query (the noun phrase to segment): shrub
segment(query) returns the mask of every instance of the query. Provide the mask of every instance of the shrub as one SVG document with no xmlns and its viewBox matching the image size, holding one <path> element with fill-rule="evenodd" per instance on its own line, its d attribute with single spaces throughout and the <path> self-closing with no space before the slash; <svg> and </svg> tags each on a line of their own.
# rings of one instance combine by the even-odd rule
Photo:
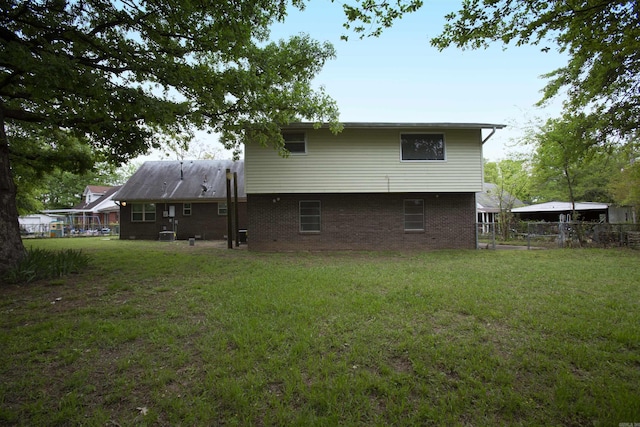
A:
<svg viewBox="0 0 640 427">
<path fill-rule="evenodd" d="M 34 248 L 28 250 L 24 259 L 14 268 L 10 270 L 5 276 L 5 280 L 10 283 L 29 283 L 36 280 L 47 279 L 60 278 L 72 273 L 78 273 L 89 264 L 89 257 L 78 250 L 69 249 L 58 251 Z"/>
</svg>

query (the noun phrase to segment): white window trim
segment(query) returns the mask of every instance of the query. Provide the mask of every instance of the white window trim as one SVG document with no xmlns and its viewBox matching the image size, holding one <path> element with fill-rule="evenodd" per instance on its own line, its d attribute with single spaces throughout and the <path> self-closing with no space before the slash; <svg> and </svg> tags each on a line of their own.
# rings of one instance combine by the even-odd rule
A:
<svg viewBox="0 0 640 427">
<path fill-rule="evenodd" d="M 193 204 L 191 203 L 183 203 L 183 216 L 191 216 L 193 212 Z M 189 210 L 188 208 L 189 213 L 186 213 L 186 205 L 189 205 Z"/>
<path fill-rule="evenodd" d="M 399 153 L 400 161 L 404 163 L 442 163 L 447 161 L 447 149 L 446 132 L 401 132 L 399 135 Z M 444 147 L 444 158 L 441 160 L 436 159 L 432 160 L 428 159 L 422 160 L 407 160 L 403 159 L 402 140 L 402 135 L 442 135 Z"/>
<path fill-rule="evenodd" d="M 131 214 L 131 222 L 140 223 L 145 222 L 149 223 L 152 222 L 156 222 L 157 218 L 157 208 L 155 204 L 153 203 L 134 203 L 133 205 L 132 203 Z M 142 218 L 143 219 L 139 220 L 134 219 L 134 212 L 134 211 L 133 206 L 140 205 L 142 206 Z M 153 214 L 154 212 L 154 219 L 152 220 L 147 220 L 146 217 L 147 212 L 146 210 L 146 206 L 148 205 L 153 205 L 154 207 Z M 139 212 L 135 212 L 136 213 L 141 213 Z"/>
<path fill-rule="evenodd" d="M 289 134 L 294 134 L 300 133 L 304 135 L 304 140 L 302 141 L 291 141 L 294 142 L 304 142 L 304 152 L 294 152 L 287 150 L 290 156 L 302 156 L 307 155 L 308 151 L 308 147 L 307 134 L 305 131 L 285 131 L 282 133 L 284 139 L 284 135 Z M 285 142 L 285 151 L 286 149 L 286 140 Z"/>
<path fill-rule="evenodd" d="M 403 226 L 404 232 L 410 233 L 425 232 L 425 203 L 424 199 L 403 199 Z M 406 202 L 413 202 L 418 201 L 422 202 L 422 227 L 418 229 L 419 228 L 414 228 L 410 229 L 406 228 Z"/>
<path fill-rule="evenodd" d="M 299 226 L 299 232 L 304 233 L 317 234 L 321 232 L 322 228 L 322 204 L 320 200 L 300 200 L 298 204 L 299 208 L 298 214 Z M 318 203 L 319 211 L 318 215 L 319 221 L 319 230 L 302 230 L 302 222 L 301 205 L 303 202 L 306 203 L 311 202 Z"/>
<path fill-rule="evenodd" d="M 218 216 L 227 216 L 228 214 L 228 207 L 226 202 L 218 202 L 217 205 L 217 212 Z M 221 213 L 221 206 L 223 206 L 224 204 L 224 213 Z"/>
</svg>

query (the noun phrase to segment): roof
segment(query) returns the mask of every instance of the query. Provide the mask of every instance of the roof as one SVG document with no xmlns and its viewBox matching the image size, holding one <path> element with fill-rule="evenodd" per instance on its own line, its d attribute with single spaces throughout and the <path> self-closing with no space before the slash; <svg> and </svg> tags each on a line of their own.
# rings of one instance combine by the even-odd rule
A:
<svg viewBox="0 0 640 427">
<path fill-rule="evenodd" d="M 343 122 L 344 129 L 364 129 L 368 128 L 385 129 L 416 128 L 458 129 L 502 129 L 507 126 L 503 124 L 477 123 L 430 122 Z M 299 129 L 316 128 L 317 124 L 312 122 L 296 122 L 283 127 L 283 129 Z M 327 128 L 331 125 L 325 123 L 320 126 L 322 128 Z"/>
<path fill-rule="evenodd" d="M 186 160 L 184 161 L 153 161 L 145 162 L 122 187 L 114 197 L 117 201 L 145 201 L 154 202 L 167 200 L 180 201 L 199 201 L 226 200 L 226 168 L 237 173 L 238 181 L 238 198 L 246 198 L 244 187 L 244 161 L 220 160 Z"/>
<path fill-rule="evenodd" d="M 500 198 L 498 186 L 493 183 L 484 183 L 484 191 L 482 192 L 476 193 L 476 204 L 478 210 L 486 212 L 500 212 Z M 503 204 L 510 205 L 513 207 L 523 206 L 525 203 L 518 199 L 509 193 L 505 191 L 503 195 Z"/>
<path fill-rule="evenodd" d="M 512 213 L 522 213 L 545 212 L 571 212 L 573 209 L 571 202 L 553 201 L 512 209 Z M 608 210 L 609 205 L 604 203 L 586 202 L 575 202 L 575 211 L 600 210 Z"/>
<path fill-rule="evenodd" d="M 107 191 L 113 187 L 109 186 L 88 185 L 85 189 L 83 195 L 86 195 L 87 191 L 87 190 L 94 194 L 103 194 L 107 192 Z"/>
</svg>

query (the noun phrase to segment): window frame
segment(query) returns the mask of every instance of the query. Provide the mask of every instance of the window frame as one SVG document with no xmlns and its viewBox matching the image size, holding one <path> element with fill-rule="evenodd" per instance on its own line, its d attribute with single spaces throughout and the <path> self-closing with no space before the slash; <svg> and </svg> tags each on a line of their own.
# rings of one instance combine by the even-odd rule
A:
<svg viewBox="0 0 640 427">
<path fill-rule="evenodd" d="M 217 205 L 217 210 L 218 216 L 227 216 L 228 214 L 228 210 L 227 203 L 225 202 L 218 202 Z"/>
<path fill-rule="evenodd" d="M 447 162 L 447 151 L 446 134 L 443 132 L 400 132 L 400 158 L 401 162 L 406 162 L 410 163 L 421 162 L 421 163 L 428 162 Z M 405 159 L 404 141 L 406 140 L 406 136 L 440 136 L 442 141 L 442 158 L 438 158 L 412 159 Z"/>
<path fill-rule="evenodd" d="M 183 203 L 183 216 L 191 216 L 192 214 L 193 208 L 193 204 L 191 203 Z"/>
<path fill-rule="evenodd" d="M 131 203 L 131 222 L 156 222 L 157 215 L 156 211 L 156 207 L 155 203 Z M 136 219 L 135 216 L 137 214 L 141 215 L 140 219 Z M 141 205 L 142 209 L 137 212 L 136 207 L 140 207 Z"/>
<path fill-rule="evenodd" d="M 307 155 L 307 136 L 306 132 L 302 131 L 285 131 L 281 133 L 284 140 L 284 149 L 291 155 Z M 298 144 L 298 145 L 302 144 L 303 151 L 298 150 L 292 151 L 291 148 L 291 144 Z M 302 135 L 302 140 L 298 139 L 287 140 L 288 135 Z"/>
<path fill-rule="evenodd" d="M 322 229 L 322 205 L 320 200 L 299 200 L 299 211 L 298 215 L 299 225 L 299 233 L 320 233 Z M 312 203 L 317 204 L 317 214 L 303 214 L 303 203 Z M 305 229 L 305 226 L 312 225 L 316 225 L 316 222 L 312 223 L 307 222 L 302 220 L 304 218 L 313 218 L 317 217 L 317 225 L 317 229 Z M 312 207 L 305 207 L 305 209 L 315 209 Z"/>
<path fill-rule="evenodd" d="M 425 232 L 425 203 L 424 199 L 403 199 L 403 228 L 405 232 Z M 408 213 L 407 210 L 407 204 L 411 202 L 415 204 L 420 201 L 419 205 L 421 206 L 421 212 L 419 213 L 412 212 Z M 421 220 L 421 228 L 408 228 L 406 224 L 416 224 L 420 221 L 413 219 L 408 220 L 408 216 L 420 216 Z"/>
</svg>

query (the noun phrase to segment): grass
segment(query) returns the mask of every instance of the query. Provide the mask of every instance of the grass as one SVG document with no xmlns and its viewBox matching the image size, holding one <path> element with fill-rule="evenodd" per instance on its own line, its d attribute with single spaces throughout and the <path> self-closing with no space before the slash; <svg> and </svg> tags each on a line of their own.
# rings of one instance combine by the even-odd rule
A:
<svg viewBox="0 0 640 427">
<path fill-rule="evenodd" d="M 202 241 L 191 247 L 185 242 L 168 243 L 77 238 L 28 241 L 36 248 L 81 250 L 92 260 L 84 273 L 50 281 L 0 287 L 0 377 L 0 425 L 452 425 L 615 425 L 640 421 L 640 251 L 620 250 L 475 251 L 269 254 L 220 249 Z"/>
</svg>

